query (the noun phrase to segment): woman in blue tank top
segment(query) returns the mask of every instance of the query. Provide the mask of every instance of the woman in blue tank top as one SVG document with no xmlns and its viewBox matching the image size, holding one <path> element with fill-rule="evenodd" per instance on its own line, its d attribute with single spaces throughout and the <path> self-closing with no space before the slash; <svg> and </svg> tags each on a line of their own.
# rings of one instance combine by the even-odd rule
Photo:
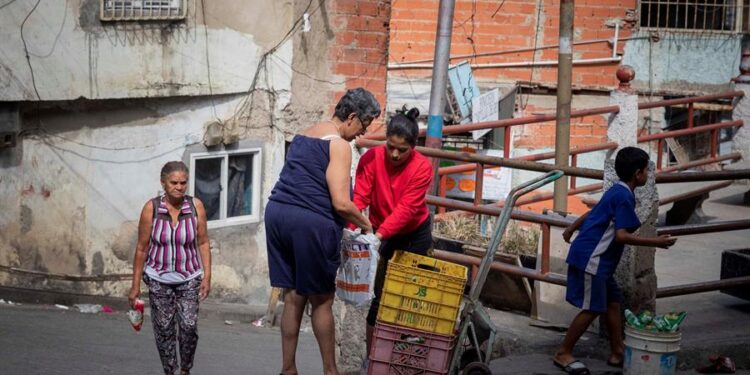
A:
<svg viewBox="0 0 750 375">
<path fill-rule="evenodd" d="M 265 210 L 265 219 L 270 280 L 272 286 L 285 289 L 281 327 L 282 335 L 282 374 L 298 374 L 294 360 L 301 320 L 307 300 L 312 304 L 312 324 L 320 348 L 325 375 L 338 375 L 335 360 L 335 339 L 332 306 L 334 298 L 336 273 L 340 263 L 340 243 L 344 224 L 349 221 L 366 232 L 372 231 L 370 222 L 351 201 L 351 148 L 349 142 L 366 131 L 371 122 L 380 115 L 380 107 L 373 94 L 361 87 L 346 92 L 337 105 L 332 119 L 315 124 L 294 137 L 288 152 L 286 161 Z"/>
</svg>

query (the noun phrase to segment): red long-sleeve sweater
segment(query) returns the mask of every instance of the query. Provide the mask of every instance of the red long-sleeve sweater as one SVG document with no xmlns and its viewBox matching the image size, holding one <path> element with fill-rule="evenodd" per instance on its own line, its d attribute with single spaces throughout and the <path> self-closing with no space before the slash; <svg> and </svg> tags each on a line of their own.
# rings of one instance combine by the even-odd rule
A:
<svg viewBox="0 0 750 375">
<path fill-rule="evenodd" d="M 386 158 L 386 149 L 384 145 L 368 150 L 361 158 L 357 167 L 353 202 L 361 210 L 369 206 L 369 218 L 376 232 L 380 233 L 384 239 L 413 231 L 430 216 L 425 197 L 432 179 L 432 168 L 429 160 L 414 149 L 409 160 L 403 165 L 394 168 Z"/>
</svg>

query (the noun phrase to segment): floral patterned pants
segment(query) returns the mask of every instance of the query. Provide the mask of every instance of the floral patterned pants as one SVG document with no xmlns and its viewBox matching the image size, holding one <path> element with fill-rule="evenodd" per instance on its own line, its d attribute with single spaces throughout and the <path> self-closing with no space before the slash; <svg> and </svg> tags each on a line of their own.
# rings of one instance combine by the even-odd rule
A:
<svg viewBox="0 0 750 375">
<path fill-rule="evenodd" d="M 149 278 L 144 274 L 144 279 L 149 289 L 149 299 L 151 311 L 151 317 L 157 347 L 165 373 L 172 373 L 177 371 L 177 359 L 176 346 L 179 341 L 180 364 L 182 370 L 189 371 L 193 365 L 193 361 L 198 339 L 197 324 L 199 301 L 199 293 L 202 277 L 198 277 L 180 284 L 164 284 Z M 179 340 L 177 331 L 179 325 Z"/>
</svg>

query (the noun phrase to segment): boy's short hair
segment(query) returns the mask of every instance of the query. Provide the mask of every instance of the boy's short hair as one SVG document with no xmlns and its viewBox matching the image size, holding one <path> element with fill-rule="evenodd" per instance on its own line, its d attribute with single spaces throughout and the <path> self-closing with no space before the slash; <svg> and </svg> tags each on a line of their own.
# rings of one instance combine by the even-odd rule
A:
<svg viewBox="0 0 750 375">
<path fill-rule="evenodd" d="M 618 152 L 615 161 L 615 171 L 621 181 L 626 182 L 631 181 L 636 172 L 645 168 L 648 166 L 649 158 L 648 154 L 639 148 L 635 147 L 625 147 Z"/>
</svg>

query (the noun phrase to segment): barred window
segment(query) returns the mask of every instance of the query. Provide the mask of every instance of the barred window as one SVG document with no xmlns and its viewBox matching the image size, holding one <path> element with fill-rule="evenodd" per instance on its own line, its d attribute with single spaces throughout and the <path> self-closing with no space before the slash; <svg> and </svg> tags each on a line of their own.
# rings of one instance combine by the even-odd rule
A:
<svg viewBox="0 0 750 375">
<path fill-rule="evenodd" d="M 747 30 L 748 8 L 750 1 L 746 0 L 640 0 L 640 28 L 665 30 L 686 31 L 741 32 Z"/>
<path fill-rule="evenodd" d="M 100 19 L 103 21 L 129 21 L 152 20 L 174 20 L 185 19 L 187 12 L 187 4 L 186 0 L 100 0 L 100 10 L 101 8 Z"/>
</svg>

